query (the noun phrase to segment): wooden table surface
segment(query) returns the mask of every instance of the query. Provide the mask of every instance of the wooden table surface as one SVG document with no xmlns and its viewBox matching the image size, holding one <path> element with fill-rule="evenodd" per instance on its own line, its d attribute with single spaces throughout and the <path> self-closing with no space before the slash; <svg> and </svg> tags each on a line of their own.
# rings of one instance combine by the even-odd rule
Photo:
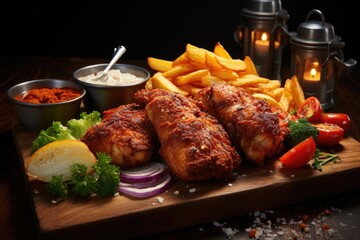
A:
<svg viewBox="0 0 360 240">
<path fill-rule="evenodd" d="M 38 232 L 36 218 L 33 211 L 32 201 L 27 187 L 24 174 L 14 140 L 12 127 L 13 109 L 6 96 L 7 89 L 17 83 L 32 79 L 51 78 L 71 79 L 73 72 L 79 68 L 91 64 L 107 62 L 101 59 L 20 57 L 0 57 L 0 74 L 1 78 L 0 85 L 0 137 L 1 141 L 0 148 L 2 155 L 0 162 L 0 239 L 36 239 L 40 237 Z M 145 239 L 227 239 L 226 231 L 235 233 L 232 239 L 249 239 L 246 229 L 251 228 L 255 221 L 261 220 L 266 227 L 270 224 L 268 235 L 277 234 L 277 239 L 357 239 L 360 234 L 360 189 L 355 189 L 337 194 L 298 203 L 274 209 L 263 209 L 259 212 L 253 212 L 228 219 L 214 219 L 214 221 L 191 227 L 149 236 Z M 358 66 L 350 75 L 341 81 L 337 82 L 335 89 L 335 106 L 328 112 L 343 112 L 349 114 L 352 120 L 349 135 L 360 142 L 360 71 Z M 299 216 L 309 215 L 309 232 L 301 231 L 298 223 Z M 144 61 L 138 62 L 128 62 L 144 66 L 150 70 Z M 329 231 L 317 230 L 325 225 L 333 229 Z M 141 230 L 141 223 L 135 223 Z M 331 214 L 326 214 L 326 210 L 331 210 Z M 328 182 L 329 186 L 337 182 Z M 265 239 L 265 232 L 261 239 Z M 343 189 L 352 189 L 350 186 Z"/>
</svg>

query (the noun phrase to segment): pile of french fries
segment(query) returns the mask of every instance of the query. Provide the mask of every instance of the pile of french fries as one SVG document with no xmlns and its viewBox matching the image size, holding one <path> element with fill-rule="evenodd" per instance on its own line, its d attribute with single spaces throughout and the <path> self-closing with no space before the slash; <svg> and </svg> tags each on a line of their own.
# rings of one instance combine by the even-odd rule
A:
<svg viewBox="0 0 360 240">
<path fill-rule="evenodd" d="M 298 108 L 305 100 L 304 93 L 300 85 L 296 76 L 286 80 L 282 87 L 280 80 L 272 80 L 259 76 L 253 62 L 250 57 L 245 56 L 243 60 L 239 59 L 233 59 L 221 43 L 216 42 L 213 52 L 187 43 L 185 52 L 172 61 L 151 57 L 147 57 L 148 65 L 157 72 L 147 81 L 145 89 L 160 88 L 180 93 L 186 96 L 194 96 L 198 91 L 215 83 L 226 83 L 238 87 L 242 87 L 256 98 L 260 98 L 266 100 L 270 105 L 279 107 L 285 111 L 290 112 Z"/>
</svg>

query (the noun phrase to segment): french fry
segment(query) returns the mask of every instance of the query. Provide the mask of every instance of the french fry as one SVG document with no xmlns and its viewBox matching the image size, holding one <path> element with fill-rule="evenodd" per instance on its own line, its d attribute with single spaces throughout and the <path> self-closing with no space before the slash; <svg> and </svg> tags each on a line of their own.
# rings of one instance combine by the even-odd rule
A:
<svg viewBox="0 0 360 240">
<path fill-rule="evenodd" d="M 270 80 L 266 83 L 259 83 L 258 82 L 257 87 L 267 89 L 276 89 L 280 87 L 281 85 L 280 81 L 278 80 Z"/>
<path fill-rule="evenodd" d="M 209 76 L 202 77 L 201 79 L 201 83 L 203 87 L 206 87 L 216 83 L 223 83 L 223 84 L 227 82 L 223 80 L 214 76 L 209 75 Z"/>
<path fill-rule="evenodd" d="M 216 58 L 220 65 L 227 69 L 233 70 L 236 71 L 245 71 L 246 69 L 246 65 L 244 61 L 239 59 L 228 59 L 220 56 L 216 56 Z"/>
<path fill-rule="evenodd" d="M 171 61 L 160 59 L 152 57 L 148 57 L 147 60 L 148 64 L 152 69 L 156 71 L 163 72 L 170 70 L 172 67 L 173 62 Z"/>
<path fill-rule="evenodd" d="M 283 108 L 284 111 L 288 111 L 290 110 L 290 106 L 293 101 L 293 98 L 290 87 L 291 81 L 290 79 L 287 79 L 285 82 L 283 89 L 282 94 L 280 97 L 279 103 L 280 102 L 282 104 Z"/>
<path fill-rule="evenodd" d="M 253 74 L 247 74 L 243 76 L 235 79 L 231 81 L 229 81 L 229 84 L 238 87 L 244 87 L 249 86 L 260 83 L 267 83 L 271 80 L 264 78 L 263 78 Z"/>
<path fill-rule="evenodd" d="M 206 66 L 205 60 L 206 61 L 205 57 L 205 53 L 207 52 L 211 54 L 211 52 L 203 48 L 200 48 L 195 46 L 191 44 L 187 44 L 186 47 L 186 52 L 187 56 L 190 60 L 201 64 L 205 66 Z"/>
<path fill-rule="evenodd" d="M 203 89 L 203 87 L 198 87 L 188 84 L 184 84 L 186 85 L 182 85 L 178 87 L 180 89 L 184 91 L 189 93 L 191 96 L 195 96 L 197 93 Z"/>
<path fill-rule="evenodd" d="M 280 98 L 283 92 L 283 88 L 282 87 L 278 87 L 280 88 L 273 89 L 273 93 L 275 97 L 276 100 L 279 101 L 280 101 Z"/>
<path fill-rule="evenodd" d="M 224 57 L 222 58 L 232 59 L 232 57 L 230 55 L 223 46 L 220 42 L 217 42 L 215 45 L 214 49 L 214 53 L 219 56 Z"/>
<path fill-rule="evenodd" d="M 172 65 L 175 66 L 187 63 L 189 62 L 189 58 L 187 56 L 186 52 L 185 52 L 182 54 L 174 60 Z"/>
<path fill-rule="evenodd" d="M 245 56 L 244 59 L 244 61 L 246 65 L 247 66 L 245 72 L 246 70 L 246 74 L 250 74 L 257 75 L 258 77 L 258 73 L 255 66 L 253 62 L 249 56 Z"/>
<path fill-rule="evenodd" d="M 283 108 L 281 104 L 272 97 L 266 94 L 260 93 L 256 93 L 252 94 L 253 97 L 259 99 L 264 99 L 269 105 L 274 106 L 280 107 L 281 109 Z"/>
<path fill-rule="evenodd" d="M 219 63 L 216 58 L 216 56 L 217 55 L 206 52 L 205 55 L 205 62 L 206 66 L 210 69 L 216 70 L 220 70 L 224 68 L 219 64 Z"/>
<path fill-rule="evenodd" d="M 201 82 L 201 78 L 211 75 L 208 69 L 199 69 L 201 70 L 194 71 L 188 74 L 176 77 L 176 79 L 172 82 L 177 85 L 181 85 L 190 84 L 196 82 Z"/>
<path fill-rule="evenodd" d="M 189 94 L 189 93 L 179 88 L 175 85 L 168 79 L 165 77 L 159 72 L 158 72 L 154 74 L 152 78 L 152 86 L 155 88 L 159 88 L 171 91 L 180 93 L 186 96 Z"/>
<path fill-rule="evenodd" d="M 150 90 L 148 89 L 153 89 L 152 78 L 149 78 L 147 82 L 145 83 L 145 87 L 143 88 Z"/>
<path fill-rule="evenodd" d="M 270 89 L 261 88 L 257 87 L 248 87 L 245 89 L 247 92 L 254 93 L 258 93 L 265 94 L 273 98 L 275 98 L 275 96 L 272 90 Z"/>
<path fill-rule="evenodd" d="M 210 70 L 211 74 L 211 75 L 224 80 L 233 80 L 239 77 L 239 76 L 235 71 L 227 69 L 223 69 L 219 70 Z"/>
<path fill-rule="evenodd" d="M 191 64 L 187 63 L 185 64 L 177 65 L 165 72 L 163 72 L 163 76 L 167 78 L 174 78 L 181 75 L 184 75 L 195 70 L 197 68 Z"/>
<path fill-rule="evenodd" d="M 297 78 L 295 74 L 291 79 L 291 83 L 290 86 L 291 92 L 293 96 L 294 105 L 295 109 L 298 109 L 300 106 L 305 100 L 304 93 L 300 84 L 299 83 Z"/>
</svg>

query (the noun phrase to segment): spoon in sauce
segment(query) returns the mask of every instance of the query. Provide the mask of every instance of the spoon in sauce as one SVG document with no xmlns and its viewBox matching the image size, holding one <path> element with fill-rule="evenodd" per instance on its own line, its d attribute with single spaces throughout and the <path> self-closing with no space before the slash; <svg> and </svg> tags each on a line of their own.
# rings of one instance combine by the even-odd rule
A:
<svg viewBox="0 0 360 240">
<path fill-rule="evenodd" d="M 118 46 L 115 50 L 114 56 L 113 57 L 105 69 L 105 70 L 97 74 L 95 78 L 92 79 L 95 81 L 106 81 L 106 80 L 108 76 L 107 72 L 111 69 L 114 64 L 118 61 L 121 56 L 125 53 L 126 49 L 125 47 L 121 45 L 122 46 Z"/>
</svg>

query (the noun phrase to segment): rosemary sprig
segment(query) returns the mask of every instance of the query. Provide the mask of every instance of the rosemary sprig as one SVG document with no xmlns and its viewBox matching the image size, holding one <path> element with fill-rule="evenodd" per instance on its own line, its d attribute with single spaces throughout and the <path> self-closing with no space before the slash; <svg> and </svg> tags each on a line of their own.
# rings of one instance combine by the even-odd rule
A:
<svg viewBox="0 0 360 240">
<path fill-rule="evenodd" d="M 336 163 L 341 158 L 337 155 L 332 153 L 328 153 L 322 152 L 318 149 L 316 149 L 316 151 L 314 155 L 314 161 L 312 164 L 313 169 L 317 170 L 321 172 L 322 172 L 322 166 L 328 163 L 332 162 Z"/>
</svg>

